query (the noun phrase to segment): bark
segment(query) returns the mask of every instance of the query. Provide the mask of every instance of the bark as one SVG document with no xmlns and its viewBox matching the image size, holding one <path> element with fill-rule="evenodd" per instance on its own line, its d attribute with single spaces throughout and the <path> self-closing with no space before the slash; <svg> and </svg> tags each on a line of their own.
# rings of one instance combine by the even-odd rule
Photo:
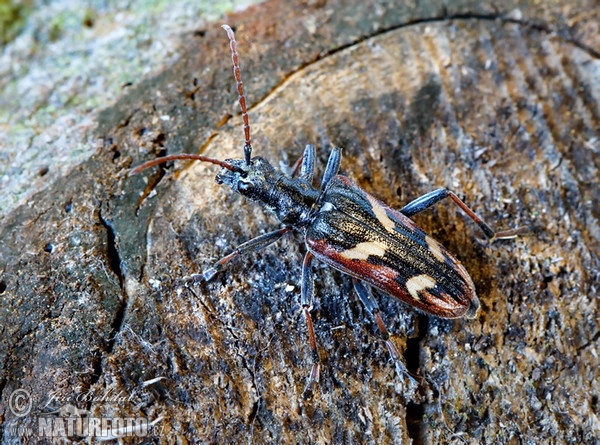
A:
<svg viewBox="0 0 600 445">
<path fill-rule="evenodd" d="M 240 243 L 280 226 L 270 214 L 214 183 L 215 167 L 201 163 L 149 170 L 131 179 L 126 173 L 133 166 L 164 153 L 197 152 L 222 159 L 242 156 L 243 135 L 225 33 L 214 23 L 182 39 L 180 61 L 125 91 L 119 101 L 98 115 L 96 133 L 104 143 L 94 156 L 10 213 L 0 225 L 0 331 L 0 416 L 4 443 L 13 443 L 14 426 L 34 427 L 45 411 L 69 404 L 100 418 L 141 417 L 158 421 L 151 434 L 153 442 L 252 443 L 594 443 L 599 441 L 598 387 L 599 177 L 599 10 L 596 2 L 509 2 L 501 11 L 490 2 L 420 2 L 416 4 L 364 6 L 362 2 L 268 2 L 226 18 L 236 29 L 256 155 L 264 156 L 277 166 L 293 164 L 307 142 L 318 145 L 318 166 L 322 172 L 331 146 L 343 147 L 342 172 L 394 208 L 440 186 L 454 190 L 495 229 L 529 226 L 532 232 L 515 240 L 488 243 L 475 225 L 448 202 L 415 217 L 417 223 L 456 254 L 472 275 L 483 307 L 475 320 L 443 320 L 423 315 L 385 296 L 378 296 L 388 328 L 420 384 L 414 392 L 395 372 L 375 325 L 354 294 L 350 278 L 326 267 L 316 267 L 315 327 L 324 368 L 314 397 L 302 398 L 311 363 L 299 301 L 301 265 L 305 248 L 299 234 L 235 262 L 211 282 L 191 289 L 177 287 L 175 280 L 208 267 Z M 26 388 L 35 403 L 29 415 L 18 418 L 9 406 L 11 393 Z"/>
</svg>

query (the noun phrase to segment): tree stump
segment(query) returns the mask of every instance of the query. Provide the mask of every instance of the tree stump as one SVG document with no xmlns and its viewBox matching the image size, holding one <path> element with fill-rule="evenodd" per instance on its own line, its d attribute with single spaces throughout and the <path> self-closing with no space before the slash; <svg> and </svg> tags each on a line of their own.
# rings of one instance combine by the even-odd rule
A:
<svg viewBox="0 0 600 445">
<path fill-rule="evenodd" d="M 1 270 L 0 415 L 4 443 L 12 443 L 19 434 L 14 427 L 31 428 L 35 440 L 40 417 L 67 415 L 47 413 L 68 405 L 81 410 L 84 418 L 143 418 L 155 423 L 149 434 L 154 443 L 595 443 L 599 440 L 598 387 L 599 177 L 599 8 L 591 1 L 572 6 L 569 2 L 515 2 L 500 12 L 485 2 L 364 7 L 362 2 L 270 2 L 226 18 L 236 30 L 256 154 L 279 166 L 292 165 L 307 143 L 316 144 L 321 174 L 332 145 L 343 148 L 342 172 L 395 209 L 438 186 L 453 189 L 495 229 L 531 227 L 529 234 L 510 241 L 485 242 L 477 226 L 447 202 L 414 217 L 417 224 L 455 253 L 472 275 L 482 306 L 475 320 L 444 320 L 424 315 L 384 295 L 378 296 L 387 325 L 420 387 L 413 392 L 395 371 L 373 321 L 355 296 L 350 278 L 326 267 L 316 266 L 315 326 L 324 367 L 319 385 L 311 399 L 302 397 L 311 363 L 299 298 L 302 255 L 306 250 L 300 233 L 233 263 L 212 281 L 192 288 L 179 287 L 176 280 L 206 268 L 240 243 L 280 226 L 273 216 L 213 182 L 217 168 L 201 163 L 156 168 L 128 178 L 128 169 L 158 155 L 192 151 L 221 159 L 242 157 L 243 134 L 225 33 L 216 24 L 181 41 L 181 59 L 163 72 L 131 87 L 116 104 L 98 114 L 96 134 L 105 142 L 95 155 L 6 216 L 0 227 Z M 10 396 L 24 388 L 34 401 L 30 413 L 19 418 Z"/>
</svg>

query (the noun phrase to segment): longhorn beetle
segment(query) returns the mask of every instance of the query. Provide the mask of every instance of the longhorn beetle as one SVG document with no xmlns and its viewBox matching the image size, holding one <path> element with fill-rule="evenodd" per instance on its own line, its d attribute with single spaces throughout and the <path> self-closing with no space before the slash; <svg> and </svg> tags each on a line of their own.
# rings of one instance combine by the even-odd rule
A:
<svg viewBox="0 0 600 445">
<path fill-rule="evenodd" d="M 244 125 L 244 159 L 219 160 L 199 155 L 183 154 L 161 157 L 143 164 L 132 170 L 131 175 L 164 162 L 181 159 L 197 160 L 218 165 L 222 168 L 216 176 L 216 183 L 226 185 L 234 191 L 273 212 L 284 227 L 245 242 L 200 274 L 194 274 L 184 279 L 187 283 L 209 281 L 229 262 L 240 255 L 260 250 L 293 231 L 302 233 L 307 249 L 302 266 L 301 303 L 308 330 L 308 339 L 313 361 L 306 391 L 319 381 L 320 361 L 310 312 L 313 298 L 313 277 L 311 265 L 317 259 L 352 277 L 354 289 L 368 312 L 372 314 L 398 372 L 410 377 L 383 322 L 378 304 L 372 294 L 371 286 L 425 313 L 442 318 L 475 318 L 479 308 L 474 283 L 461 263 L 444 247 L 417 227 L 410 217 L 448 197 L 475 222 L 489 239 L 506 239 L 515 237 L 522 229 L 496 232 L 476 215 L 456 194 L 445 188 L 433 191 L 411 202 L 398 211 L 391 208 L 363 190 L 353 180 L 338 174 L 342 152 L 336 147 L 331 151 L 320 186 L 313 187 L 315 168 L 315 146 L 307 145 L 294 170 L 298 177 L 287 177 L 262 157 L 252 157 L 252 142 L 234 31 L 227 25 L 223 25 L 230 42 L 234 73 Z"/>
</svg>

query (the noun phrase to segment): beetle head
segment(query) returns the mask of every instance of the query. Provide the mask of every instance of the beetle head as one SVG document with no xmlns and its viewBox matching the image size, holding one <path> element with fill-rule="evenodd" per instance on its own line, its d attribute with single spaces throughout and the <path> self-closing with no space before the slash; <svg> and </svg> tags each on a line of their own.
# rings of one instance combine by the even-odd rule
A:
<svg viewBox="0 0 600 445">
<path fill-rule="evenodd" d="M 235 192 L 254 201 L 268 203 L 271 195 L 271 191 L 276 182 L 278 176 L 273 166 L 265 159 L 261 157 L 254 157 L 247 165 L 245 160 L 239 160 L 227 159 L 224 162 L 234 167 L 233 169 L 222 168 L 215 179 L 218 184 L 225 184 Z"/>
</svg>

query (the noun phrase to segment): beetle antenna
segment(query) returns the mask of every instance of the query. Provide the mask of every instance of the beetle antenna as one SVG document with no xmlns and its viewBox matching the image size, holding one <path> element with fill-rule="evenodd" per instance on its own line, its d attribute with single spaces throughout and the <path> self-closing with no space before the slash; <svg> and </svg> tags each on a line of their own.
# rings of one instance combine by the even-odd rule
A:
<svg viewBox="0 0 600 445">
<path fill-rule="evenodd" d="M 244 170 L 238 167 L 221 160 L 205 157 L 205 156 L 189 154 L 179 154 L 175 155 L 171 155 L 157 158 L 146 162 L 129 171 L 129 176 L 137 174 L 141 171 L 159 164 L 175 160 L 179 160 L 183 159 L 194 160 L 215 164 L 234 172 L 245 174 Z"/>
<path fill-rule="evenodd" d="M 225 24 L 221 26 L 227 33 L 230 42 L 230 46 L 232 54 L 233 70 L 239 96 L 239 102 L 242 112 L 242 117 L 244 125 L 245 143 L 244 148 L 244 152 L 246 165 L 250 165 L 252 148 L 249 121 L 247 111 L 246 102 L 243 90 L 243 84 L 241 77 L 237 48 L 237 44 L 234 33 L 231 27 Z"/>
</svg>

